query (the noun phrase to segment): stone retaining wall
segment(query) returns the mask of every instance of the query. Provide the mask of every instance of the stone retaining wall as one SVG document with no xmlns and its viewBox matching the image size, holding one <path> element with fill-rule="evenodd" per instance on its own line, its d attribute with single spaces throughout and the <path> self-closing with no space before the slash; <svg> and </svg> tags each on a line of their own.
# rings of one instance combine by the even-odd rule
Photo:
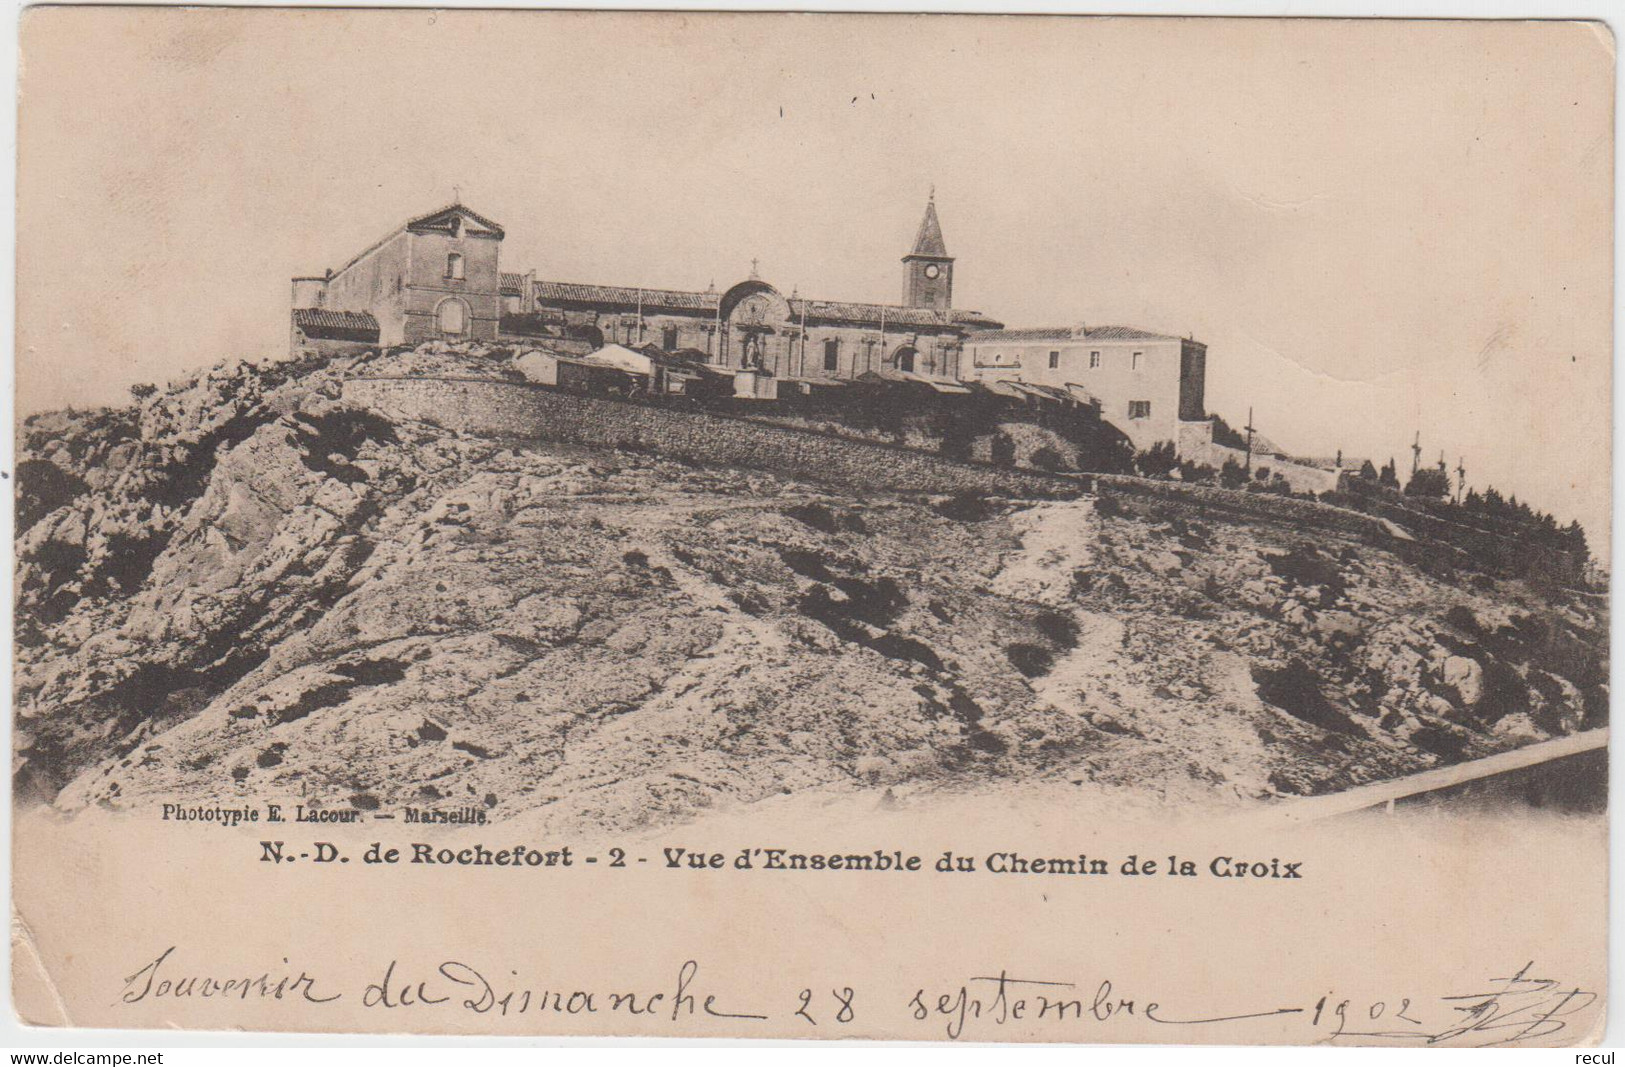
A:
<svg viewBox="0 0 1625 1067">
<path fill-rule="evenodd" d="M 647 452 L 691 462 L 771 470 L 798 477 L 872 489 L 926 493 L 978 492 L 1017 497 L 1067 497 L 1082 494 L 1088 483 L 1078 478 L 949 460 L 914 450 L 726 416 L 555 391 L 538 386 L 468 378 L 358 378 L 343 383 L 343 400 L 395 420 L 428 422 L 461 432 L 540 439 Z"/>
</svg>

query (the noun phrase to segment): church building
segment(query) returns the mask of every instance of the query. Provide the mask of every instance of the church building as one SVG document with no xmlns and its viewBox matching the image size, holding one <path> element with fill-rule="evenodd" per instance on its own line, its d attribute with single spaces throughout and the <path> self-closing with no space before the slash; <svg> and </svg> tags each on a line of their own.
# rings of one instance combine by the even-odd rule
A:
<svg viewBox="0 0 1625 1067">
<path fill-rule="evenodd" d="M 762 368 L 782 380 L 849 380 L 870 371 L 897 371 L 947 379 L 960 377 L 964 339 L 971 333 L 1003 325 L 981 314 L 952 306 L 954 258 L 947 253 L 933 197 L 927 204 L 912 250 L 903 257 L 902 303 L 878 304 L 815 299 L 784 293 L 755 273 L 724 290 L 685 291 L 553 281 L 498 269 L 503 228 L 459 203 L 409 220 L 336 271 L 293 279 L 295 344 L 367 340 L 379 345 L 412 344 L 437 338 L 492 341 L 555 338 L 596 346 L 608 343 L 704 352 L 710 362 L 725 366 Z"/>
<path fill-rule="evenodd" d="M 436 339 L 502 342 L 586 353 L 612 343 L 638 349 L 649 345 L 721 368 L 754 369 L 778 383 L 772 396 L 871 375 L 954 382 L 1016 383 L 1064 390 L 1092 403 L 1140 449 L 1167 440 L 1184 452 L 1212 430 L 1203 410 L 1206 350 L 1200 342 L 1121 326 L 1010 329 L 984 314 L 954 306 L 955 259 L 948 251 L 932 193 L 902 268 L 901 301 L 894 304 L 852 302 L 787 295 L 756 273 L 722 290 L 672 290 L 549 280 L 499 269 L 503 227 L 459 203 L 408 220 L 335 271 L 293 279 L 292 342 L 295 350 L 414 344 Z"/>
<path fill-rule="evenodd" d="M 499 225 L 459 204 L 408 220 L 335 271 L 293 279 L 292 296 L 296 342 L 301 334 L 309 341 L 357 340 L 356 335 L 374 331 L 374 345 L 415 344 L 442 337 L 496 341 L 501 315 L 498 250 L 505 233 Z M 300 315 L 300 311 L 330 313 Z"/>
<path fill-rule="evenodd" d="M 897 371 L 953 380 L 960 376 L 964 340 L 972 333 L 1002 325 L 980 313 L 952 306 L 954 259 L 947 253 L 933 197 L 927 204 L 912 250 L 903 257 L 902 303 L 878 304 L 804 298 L 795 292 L 787 295 L 752 271 L 750 276 L 724 290 L 684 291 L 539 280 L 532 275 L 505 274 L 502 278 L 502 297 L 512 329 L 560 329 L 570 338 L 634 346 L 652 343 L 668 351 L 695 350 L 720 366 L 764 368 L 780 379 L 815 381 L 854 378 L 871 371 Z"/>
</svg>

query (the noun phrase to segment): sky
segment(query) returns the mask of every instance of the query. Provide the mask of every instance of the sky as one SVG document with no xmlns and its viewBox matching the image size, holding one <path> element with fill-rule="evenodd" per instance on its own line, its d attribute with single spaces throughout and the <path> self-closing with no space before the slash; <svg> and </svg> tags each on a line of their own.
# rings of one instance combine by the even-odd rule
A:
<svg viewBox="0 0 1625 1067">
<path fill-rule="evenodd" d="M 1418 431 L 1427 462 L 1464 460 L 1469 486 L 1492 485 L 1586 527 L 1594 548 L 1605 548 L 1610 501 L 1613 39 L 1591 24 L 1050 17 L 32 8 L 23 16 L 18 188 L 18 412 L 124 402 L 131 383 L 164 382 L 223 358 L 272 358 L 287 351 L 289 278 L 338 266 L 403 220 L 460 199 L 505 227 L 502 268 L 559 280 L 700 290 L 760 273 L 783 290 L 828 299 L 899 301 L 905 255 L 933 187 L 949 252 L 957 257 L 955 302 L 1015 325 L 1121 324 L 1194 337 L 1208 344 L 1207 407 L 1298 454 L 1395 457 L 1404 471 Z"/>
</svg>

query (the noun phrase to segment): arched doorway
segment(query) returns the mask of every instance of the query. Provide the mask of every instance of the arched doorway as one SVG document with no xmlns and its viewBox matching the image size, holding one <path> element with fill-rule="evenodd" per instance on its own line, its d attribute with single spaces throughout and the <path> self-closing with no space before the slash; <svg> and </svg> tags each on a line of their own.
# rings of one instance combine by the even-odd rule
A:
<svg viewBox="0 0 1625 1067">
<path fill-rule="evenodd" d="M 914 347 L 905 345 L 897 350 L 894 356 L 894 365 L 896 370 L 904 372 L 911 372 L 915 370 L 917 351 Z"/>
<path fill-rule="evenodd" d="M 440 302 L 436 309 L 436 326 L 442 337 L 449 339 L 461 339 L 469 333 L 469 308 L 461 298 L 451 297 Z"/>
</svg>

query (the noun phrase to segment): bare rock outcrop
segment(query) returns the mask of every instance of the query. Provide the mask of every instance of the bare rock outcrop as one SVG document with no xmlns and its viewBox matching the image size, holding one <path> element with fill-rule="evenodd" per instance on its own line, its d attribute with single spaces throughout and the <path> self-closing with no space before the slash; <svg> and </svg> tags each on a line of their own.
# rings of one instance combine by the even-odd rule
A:
<svg viewBox="0 0 1625 1067">
<path fill-rule="evenodd" d="M 1606 720 L 1606 617 L 1599 597 L 1496 579 L 1453 584 L 1359 538 L 1183 512 L 1155 499 L 1010 500 L 867 497 L 761 473 L 679 464 L 655 456 L 466 437 L 421 424 L 396 424 L 337 403 L 337 382 L 357 374 L 513 375 L 502 354 L 440 346 L 297 366 L 218 368 L 121 414 L 31 422 L 24 458 L 56 469 L 19 548 L 16 781 L 21 795 L 63 807 L 297 795 L 313 806 L 474 805 L 500 815 L 534 811 L 559 824 L 626 827 L 666 823 L 707 807 L 812 791 L 883 789 L 895 800 L 933 791 L 1000 790 L 1036 778 L 1171 802 L 1233 804 L 1336 790 L 1591 728 Z"/>
</svg>

